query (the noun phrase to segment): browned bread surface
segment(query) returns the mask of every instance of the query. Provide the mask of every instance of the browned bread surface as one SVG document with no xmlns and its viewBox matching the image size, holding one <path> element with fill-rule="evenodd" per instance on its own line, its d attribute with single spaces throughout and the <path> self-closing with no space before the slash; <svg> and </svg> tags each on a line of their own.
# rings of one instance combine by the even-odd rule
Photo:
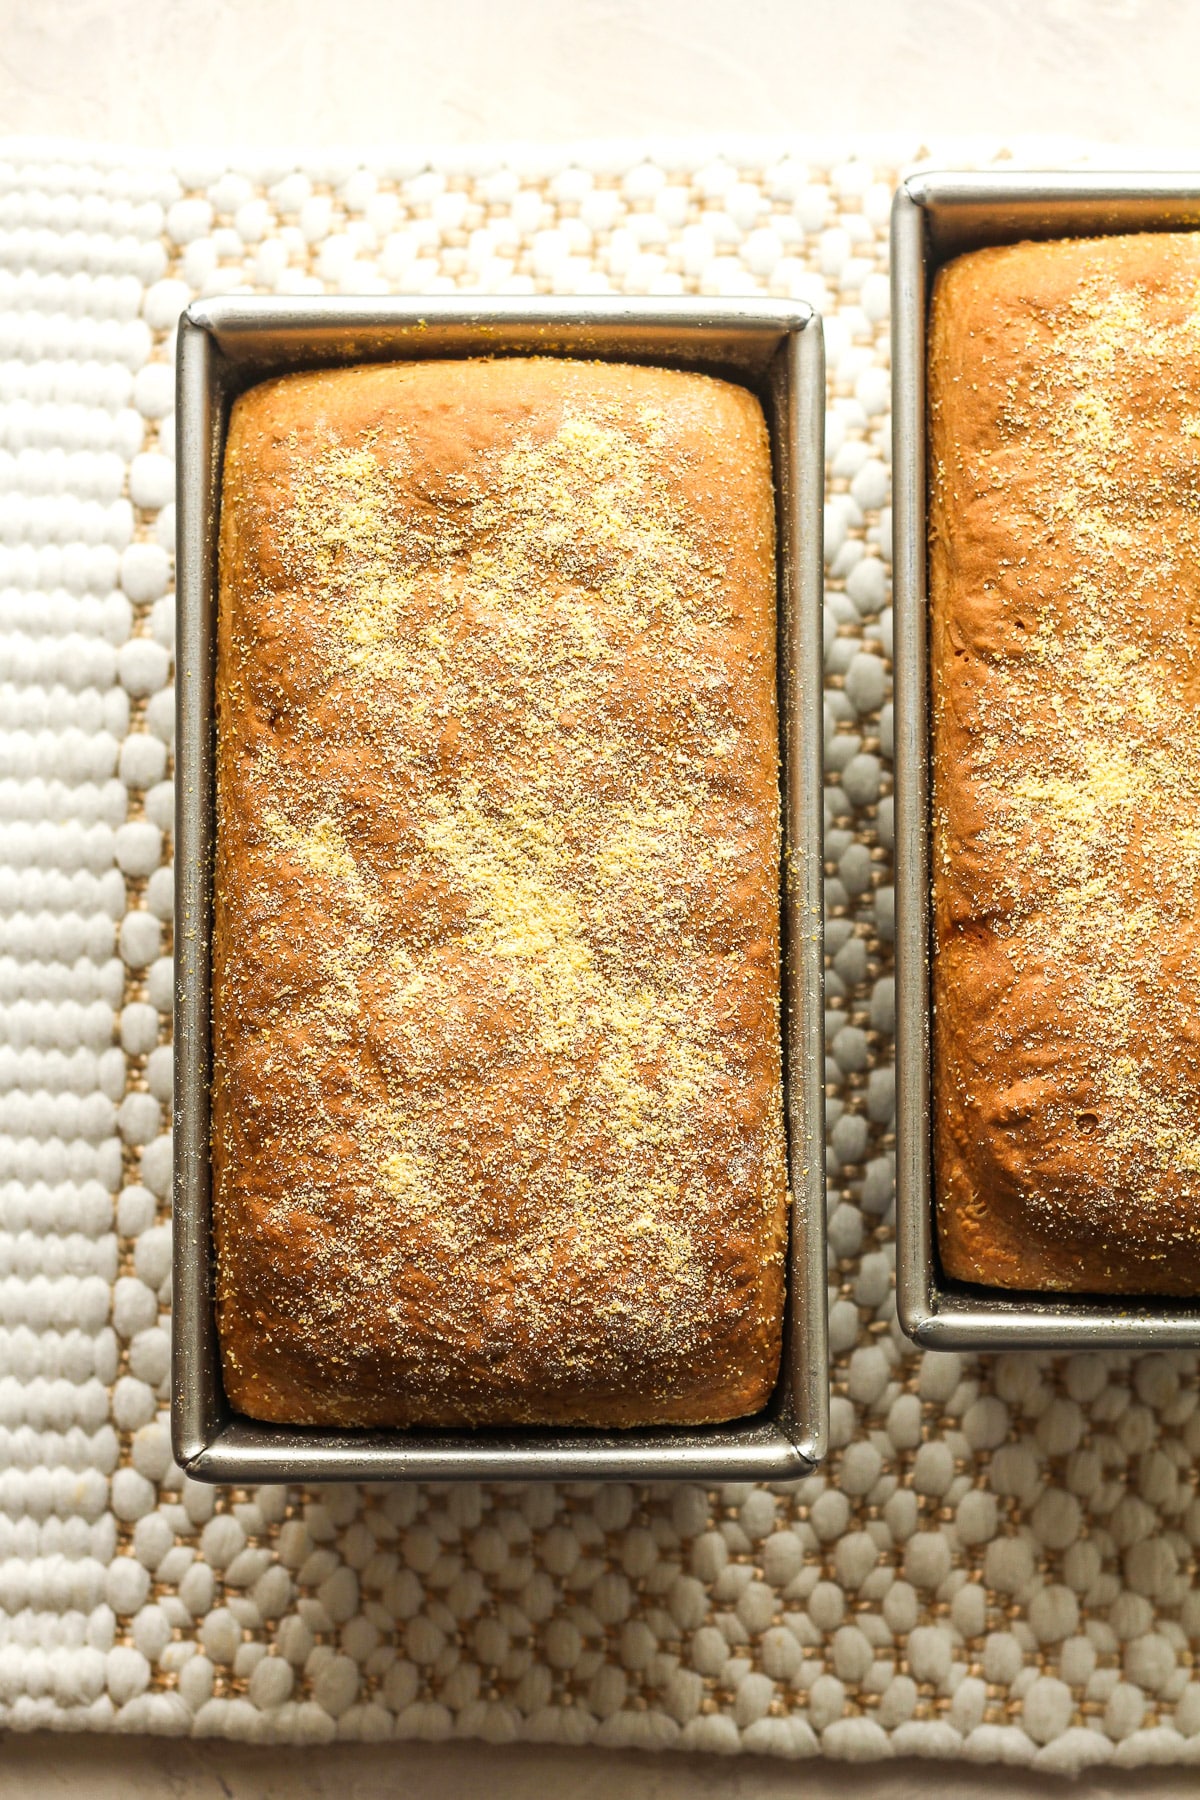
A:
<svg viewBox="0 0 1200 1800">
<path fill-rule="evenodd" d="M 265 1420 L 332 1425 L 557 1422 L 603 1425 L 723 1420 L 757 1410 L 770 1396 L 780 1357 L 786 1200 L 779 1013 L 779 870 L 773 489 L 762 409 L 748 391 L 700 375 L 548 358 L 374 366 L 292 376 L 252 389 L 235 404 L 225 456 L 220 555 L 213 1129 L 219 1325 L 226 1390 L 235 1409 Z"/>
<path fill-rule="evenodd" d="M 935 1168 L 941 1256 L 950 1275 L 1002 1288 L 1186 1295 L 1200 1291 L 1200 233 L 1019 244 L 963 255 L 937 276 L 929 364 L 931 451 L 930 589 L 934 757 L 934 980 Z"/>
</svg>

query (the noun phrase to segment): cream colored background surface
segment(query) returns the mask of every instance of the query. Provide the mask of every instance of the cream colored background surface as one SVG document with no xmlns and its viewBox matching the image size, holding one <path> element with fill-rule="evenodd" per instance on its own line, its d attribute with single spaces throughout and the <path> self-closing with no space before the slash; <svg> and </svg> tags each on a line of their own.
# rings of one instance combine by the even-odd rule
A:
<svg viewBox="0 0 1200 1800">
<path fill-rule="evenodd" d="M 1061 134 L 1168 145 L 1196 143 L 1200 101 L 1200 8 L 1191 0 L 151 0 L 3 0 L 0 10 L 0 110 L 6 131 L 51 131 L 164 146 L 217 138 L 270 144 L 667 134 L 703 131 L 988 133 Z"/>
<path fill-rule="evenodd" d="M 0 130 L 174 146 L 196 142 L 325 144 L 749 132 L 917 138 L 977 133 L 1098 139 L 1200 158 L 1200 7 L 1191 0 L 720 0 L 361 0 L 156 0 L 40 0 L 36 7 L 0 0 Z M 0 1795 L 24 1796 L 208 1796 L 444 1800 L 466 1794 L 518 1800 L 537 1794 L 604 1800 L 635 1794 L 651 1800 L 763 1800 L 792 1793 L 898 1800 L 962 1792 L 1030 1796 L 1063 1791 L 1026 1773 L 891 1765 L 867 1770 L 672 1759 L 652 1764 L 630 1756 L 457 1746 L 249 1753 L 234 1746 L 9 1738 L 0 1749 Z M 1068 1791 L 1086 1800 L 1122 1793 L 1177 1797 L 1196 1792 L 1196 1774 L 1180 1771 L 1088 1779 Z"/>
<path fill-rule="evenodd" d="M 961 1766 L 951 1771 L 916 1762 L 869 1767 L 667 1756 L 655 1760 L 628 1753 L 572 1752 L 524 1746 L 497 1751 L 474 1745 L 402 1744 L 326 1750 L 247 1750 L 231 1745 L 156 1740 L 7 1739 L 1 1748 L 0 1792 L 6 1800 L 369 1800 L 794 1800 L 980 1800 L 1195 1800 L 1196 1772 L 1178 1769 L 1171 1775 L 1109 1772 L 1099 1783 Z"/>
</svg>

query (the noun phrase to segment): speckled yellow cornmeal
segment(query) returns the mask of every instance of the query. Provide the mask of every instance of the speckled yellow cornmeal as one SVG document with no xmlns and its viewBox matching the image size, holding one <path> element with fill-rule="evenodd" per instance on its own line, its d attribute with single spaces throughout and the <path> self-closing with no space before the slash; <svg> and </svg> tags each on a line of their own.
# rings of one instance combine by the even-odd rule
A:
<svg viewBox="0 0 1200 1800">
<path fill-rule="evenodd" d="M 738 1416 L 763 1404 L 778 1371 L 786 1207 L 779 1031 L 779 819 L 775 690 L 773 499 L 764 419 L 748 392 L 698 375 L 544 359 L 388 366 L 293 377 L 253 391 L 236 406 L 225 459 L 220 608 L 214 1127 L 220 1323 L 226 1385 L 235 1407 L 260 1418 L 319 1423 L 700 1421 Z"/>
<path fill-rule="evenodd" d="M 942 1259 L 951 1275 L 1005 1287 L 1186 1294 L 1200 1292 L 1200 446 L 1200 233 L 1015 246 L 962 257 L 940 276 L 934 302 L 930 374 L 933 494 L 931 564 L 935 785 L 935 1032 L 937 1181 Z"/>
</svg>

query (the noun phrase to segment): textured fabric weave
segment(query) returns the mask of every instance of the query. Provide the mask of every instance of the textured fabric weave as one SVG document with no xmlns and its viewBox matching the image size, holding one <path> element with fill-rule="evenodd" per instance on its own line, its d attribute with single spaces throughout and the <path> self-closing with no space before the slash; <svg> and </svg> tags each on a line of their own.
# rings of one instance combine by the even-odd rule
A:
<svg viewBox="0 0 1200 1800">
<path fill-rule="evenodd" d="M 150 1730 L 285 1741 L 455 1735 L 867 1758 L 896 1752 L 1071 1767 L 1200 1758 L 1200 1406 L 1196 1356 L 918 1356 L 898 1333 L 893 1300 L 887 217 L 897 170 L 848 153 L 744 143 L 244 162 L 113 157 L 59 145 L 0 145 L 0 1727 Z M 273 292 L 687 292 L 799 294 L 824 311 L 829 365 L 826 659 L 829 1163 L 834 1444 L 824 1471 L 791 1488 L 660 1486 L 217 1490 L 184 1481 L 171 1463 L 167 1425 L 170 1141 L 173 323 L 190 296 L 239 289 Z"/>
</svg>

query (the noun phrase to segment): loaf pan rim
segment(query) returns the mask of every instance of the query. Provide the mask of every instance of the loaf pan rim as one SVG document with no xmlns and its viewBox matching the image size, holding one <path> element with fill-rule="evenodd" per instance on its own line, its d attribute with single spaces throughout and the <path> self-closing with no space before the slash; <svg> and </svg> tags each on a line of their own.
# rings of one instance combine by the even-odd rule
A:
<svg viewBox="0 0 1200 1800">
<path fill-rule="evenodd" d="M 822 880 L 820 607 L 822 575 L 824 372 L 820 316 L 802 300 L 766 300 L 489 297 L 459 295 L 383 298 L 220 296 L 194 302 L 181 316 L 177 353 L 177 757 L 175 995 L 176 1054 L 172 1362 L 172 1436 L 176 1461 L 192 1478 L 223 1482 L 420 1479 L 795 1480 L 818 1466 L 829 1440 L 824 1173 L 823 928 L 819 910 Z M 773 446 L 789 446 L 776 489 L 781 546 L 791 546 L 790 603 L 793 610 L 792 732 L 781 767 L 788 816 L 799 825 L 790 860 L 789 913 L 803 905 L 810 928 L 790 951 L 805 980 L 798 1021 L 785 1019 L 792 1076 L 788 1112 L 806 1122 L 804 1146 L 789 1131 L 793 1200 L 784 1369 L 769 1412 L 716 1427 L 639 1428 L 614 1446 L 611 1432 L 544 1428 L 432 1434 L 419 1428 L 353 1434 L 262 1424 L 223 1410 L 212 1303 L 214 1261 L 207 1185 L 208 975 L 211 881 L 200 815 L 211 808 L 211 663 L 220 459 L 228 397 L 241 387 L 291 368 L 363 359 L 363 333 L 391 334 L 390 348 L 368 339 L 367 357 L 411 355 L 402 336 L 445 328 L 476 333 L 474 353 L 522 353 L 504 334 L 573 334 L 581 349 L 595 348 L 597 333 L 619 342 L 621 333 L 660 335 L 642 360 L 718 368 L 718 358 L 686 355 L 715 333 L 757 360 L 751 374 L 773 391 Z M 343 347 L 306 354 L 295 335 L 275 363 L 253 362 L 251 340 L 277 328 L 300 334 L 343 332 Z M 663 333 L 682 338 L 682 350 L 663 352 Z M 792 1408 L 786 1427 L 770 1415 Z"/>
<path fill-rule="evenodd" d="M 1200 229 L 1200 175 L 1112 169 L 983 170 L 933 169 L 911 173 L 896 188 L 891 223 L 895 791 L 897 1147 L 896 1168 L 897 1301 L 901 1328 L 923 1348 L 981 1350 L 1166 1349 L 1200 1346 L 1200 1304 L 1151 1296 L 1074 1296 L 972 1288 L 946 1278 L 937 1259 L 931 1140 L 931 1058 L 928 673 L 927 668 L 925 367 L 927 300 L 932 275 L 941 262 L 966 249 L 1028 237 L 1098 236 L 1141 229 Z M 985 234 L 989 212 L 995 235 Z"/>
</svg>

